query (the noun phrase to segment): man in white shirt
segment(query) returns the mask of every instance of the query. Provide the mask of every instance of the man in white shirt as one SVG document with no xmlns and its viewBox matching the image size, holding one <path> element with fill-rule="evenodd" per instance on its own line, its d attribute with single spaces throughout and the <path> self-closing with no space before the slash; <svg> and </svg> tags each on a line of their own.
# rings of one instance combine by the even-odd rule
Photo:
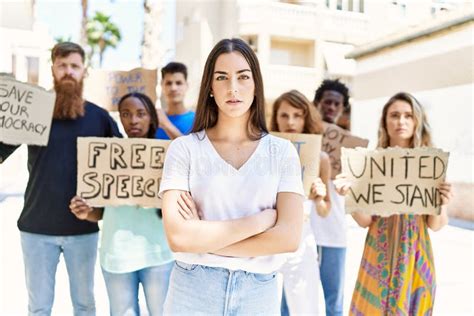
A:
<svg viewBox="0 0 474 316">
<path fill-rule="evenodd" d="M 343 301 L 346 247 L 346 222 L 345 215 L 344 198 L 336 193 L 334 185 L 330 180 L 329 192 L 331 199 L 331 210 L 328 216 L 324 218 L 320 217 L 314 211 L 312 215 L 311 223 L 318 248 L 318 253 L 320 260 L 320 274 L 325 298 L 326 316 L 342 315 L 343 311 Z M 332 124 L 336 124 L 344 109 L 349 107 L 349 90 L 345 85 L 337 80 L 324 80 L 316 92 L 313 103 L 320 112 L 324 121 Z"/>
</svg>

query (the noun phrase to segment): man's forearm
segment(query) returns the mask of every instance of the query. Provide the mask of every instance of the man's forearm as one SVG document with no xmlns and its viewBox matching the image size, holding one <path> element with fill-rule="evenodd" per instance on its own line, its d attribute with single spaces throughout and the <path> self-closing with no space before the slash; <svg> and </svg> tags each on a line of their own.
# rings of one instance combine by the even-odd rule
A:
<svg viewBox="0 0 474 316">
<path fill-rule="evenodd" d="M 181 136 L 183 135 L 178 128 L 177 128 L 171 123 L 162 127 L 162 128 L 171 140 Z"/>
</svg>

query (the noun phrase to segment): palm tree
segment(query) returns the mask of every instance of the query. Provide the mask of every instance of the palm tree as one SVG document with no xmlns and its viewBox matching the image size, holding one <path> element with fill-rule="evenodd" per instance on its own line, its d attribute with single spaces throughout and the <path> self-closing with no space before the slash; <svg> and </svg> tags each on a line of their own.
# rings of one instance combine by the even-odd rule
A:
<svg viewBox="0 0 474 316">
<path fill-rule="evenodd" d="M 99 53 L 99 65 L 102 66 L 104 51 L 109 47 L 115 48 L 121 39 L 121 34 L 119 29 L 116 24 L 111 21 L 111 17 L 106 15 L 101 12 L 97 11 L 94 16 L 90 19 L 88 19 L 87 26 L 87 42 L 91 49 L 89 59 L 91 61 L 94 54 L 97 52 Z"/>
</svg>

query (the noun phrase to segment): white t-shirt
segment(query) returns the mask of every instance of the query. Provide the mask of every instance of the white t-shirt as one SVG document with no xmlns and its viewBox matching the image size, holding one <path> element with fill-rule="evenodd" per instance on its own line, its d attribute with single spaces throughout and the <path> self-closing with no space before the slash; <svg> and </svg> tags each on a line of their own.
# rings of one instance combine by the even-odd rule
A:
<svg viewBox="0 0 474 316">
<path fill-rule="evenodd" d="M 311 214 L 311 224 L 317 245 L 331 247 L 346 247 L 347 242 L 346 237 L 346 226 L 345 201 L 343 196 L 339 195 L 336 191 L 332 179 L 329 182 L 329 192 L 331 200 L 331 212 L 325 217 L 320 217 L 315 210 Z"/>
<path fill-rule="evenodd" d="M 254 214 L 268 208 L 275 208 L 277 192 L 292 192 L 304 195 L 303 190 L 300 161 L 295 148 L 289 141 L 271 135 L 267 135 L 261 138 L 254 152 L 242 167 L 238 170 L 222 159 L 211 143 L 204 131 L 176 138 L 170 145 L 167 152 L 160 188 L 160 194 L 171 189 L 190 191 L 194 200 L 203 214 L 203 220 L 224 220 L 235 219 Z M 200 254 L 192 253 L 175 253 L 175 259 L 187 263 L 226 268 L 232 270 L 242 270 L 255 273 L 269 273 L 277 270 L 285 261 L 286 255 L 282 254 L 249 258 L 228 257 L 204 253 Z"/>
</svg>

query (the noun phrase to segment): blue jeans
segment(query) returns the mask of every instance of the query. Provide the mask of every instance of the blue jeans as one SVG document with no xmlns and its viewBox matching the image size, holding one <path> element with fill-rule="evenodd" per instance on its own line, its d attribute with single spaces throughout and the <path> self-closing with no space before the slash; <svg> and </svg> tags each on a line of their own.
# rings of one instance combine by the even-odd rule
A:
<svg viewBox="0 0 474 316">
<path fill-rule="evenodd" d="M 345 260 L 346 248 L 342 248 L 318 246 L 318 252 L 320 260 L 320 276 L 325 299 L 326 313 L 327 316 L 338 316 L 343 314 L 344 277 L 345 273 Z"/>
<path fill-rule="evenodd" d="M 173 261 L 162 265 L 145 268 L 137 271 L 126 273 L 111 273 L 102 269 L 103 274 L 108 294 L 110 307 L 110 314 L 113 316 L 117 315 L 124 316 L 140 315 L 138 300 L 139 283 L 141 283 L 144 291 L 148 312 L 150 316 L 158 315 L 162 315 L 163 311 L 163 306 L 166 296 L 168 288 L 170 274 L 173 266 Z"/>
<path fill-rule="evenodd" d="M 225 269 L 185 263 L 176 261 L 171 275 L 170 285 L 164 308 L 164 315 L 222 315 L 226 316 L 237 315 L 279 315 L 280 311 L 278 296 L 276 273 L 265 274 L 251 273 L 240 270 L 234 271 Z"/>
<path fill-rule="evenodd" d="M 281 316 L 289 316 L 290 314 L 288 305 L 286 299 L 285 292 L 283 289 L 282 294 L 280 310 Z"/>
<path fill-rule="evenodd" d="M 28 311 L 30 316 L 50 315 L 54 299 L 55 275 L 61 252 L 63 254 L 69 278 L 71 300 L 75 316 L 95 315 L 94 286 L 94 270 L 97 252 L 98 233 L 68 236 L 55 236 L 21 232 L 21 242 L 25 267 L 25 276 L 28 293 Z"/>
</svg>

